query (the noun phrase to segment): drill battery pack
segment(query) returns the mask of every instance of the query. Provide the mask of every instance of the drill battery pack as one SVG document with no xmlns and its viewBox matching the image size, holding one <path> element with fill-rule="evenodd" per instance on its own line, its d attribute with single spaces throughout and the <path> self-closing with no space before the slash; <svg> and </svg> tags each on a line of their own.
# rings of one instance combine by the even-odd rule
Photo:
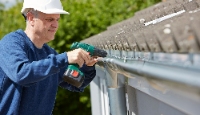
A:
<svg viewBox="0 0 200 115">
<path fill-rule="evenodd" d="M 63 76 L 64 81 L 78 88 L 81 87 L 81 86 L 83 82 L 85 77 L 79 69 L 75 69 L 74 68 L 73 65 L 69 65 L 69 66 L 73 66 L 68 68 L 73 68 L 73 69 L 67 69 L 67 72 L 66 70 Z"/>
</svg>

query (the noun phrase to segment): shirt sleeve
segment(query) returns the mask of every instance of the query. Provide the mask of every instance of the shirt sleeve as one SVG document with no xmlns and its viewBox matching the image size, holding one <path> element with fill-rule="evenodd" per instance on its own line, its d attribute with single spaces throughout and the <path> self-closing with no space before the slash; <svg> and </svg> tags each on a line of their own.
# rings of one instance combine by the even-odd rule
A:
<svg viewBox="0 0 200 115">
<path fill-rule="evenodd" d="M 94 78 L 96 75 L 96 73 L 95 66 L 87 66 L 84 64 L 82 68 L 79 69 L 84 73 L 85 77 L 84 81 L 81 87 L 78 88 L 69 84 L 66 82 L 62 81 L 60 84 L 61 87 L 69 90 L 75 92 L 83 92 L 84 90 L 90 83 Z"/>
<path fill-rule="evenodd" d="M 58 54 L 59 55 L 51 54 L 46 58 L 38 61 L 30 61 L 28 57 L 27 51 L 28 49 L 22 44 L 26 44 L 21 39 L 21 41 L 17 38 L 13 38 L 13 36 L 9 37 L 6 38 L 8 39 L 2 39 L 0 42 L 0 66 L 7 76 L 14 82 L 20 85 L 24 86 L 28 86 L 32 84 L 42 80 L 51 75 L 58 73 L 60 70 L 60 68 L 62 68 L 67 65 L 68 62 L 66 53 Z"/>
</svg>

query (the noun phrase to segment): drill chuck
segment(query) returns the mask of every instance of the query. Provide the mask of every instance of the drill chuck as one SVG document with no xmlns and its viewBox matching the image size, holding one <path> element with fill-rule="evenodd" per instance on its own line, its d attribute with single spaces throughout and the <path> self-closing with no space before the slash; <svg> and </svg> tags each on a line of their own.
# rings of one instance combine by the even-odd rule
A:
<svg viewBox="0 0 200 115">
<path fill-rule="evenodd" d="M 95 56 L 102 57 L 106 57 L 107 56 L 107 52 L 106 51 L 95 48 L 94 49 L 93 55 Z"/>
</svg>

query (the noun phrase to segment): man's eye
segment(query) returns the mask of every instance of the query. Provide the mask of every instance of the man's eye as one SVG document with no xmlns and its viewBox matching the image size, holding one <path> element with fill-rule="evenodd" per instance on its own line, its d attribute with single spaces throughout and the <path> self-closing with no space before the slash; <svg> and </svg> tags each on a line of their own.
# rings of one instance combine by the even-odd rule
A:
<svg viewBox="0 0 200 115">
<path fill-rule="evenodd" d="M 53 21 L 53 19 L 44 19 L 49 22 Z"/>
</svg>

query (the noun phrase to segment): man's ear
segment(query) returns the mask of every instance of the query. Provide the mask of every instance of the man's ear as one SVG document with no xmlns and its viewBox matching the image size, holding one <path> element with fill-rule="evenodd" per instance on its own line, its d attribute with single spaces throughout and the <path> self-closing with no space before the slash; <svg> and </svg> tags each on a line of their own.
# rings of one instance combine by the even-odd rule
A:
<svg viewBox="0 0 200 115">
<path fill-rule="evenodd" d="M 34 16 L 32 12 L 28 12 L 27 15 L 27 22 L 28 20 L 33 27 L 34 24 L 34 20 L 35 22 L 34 17 Z"/>
</svg>

